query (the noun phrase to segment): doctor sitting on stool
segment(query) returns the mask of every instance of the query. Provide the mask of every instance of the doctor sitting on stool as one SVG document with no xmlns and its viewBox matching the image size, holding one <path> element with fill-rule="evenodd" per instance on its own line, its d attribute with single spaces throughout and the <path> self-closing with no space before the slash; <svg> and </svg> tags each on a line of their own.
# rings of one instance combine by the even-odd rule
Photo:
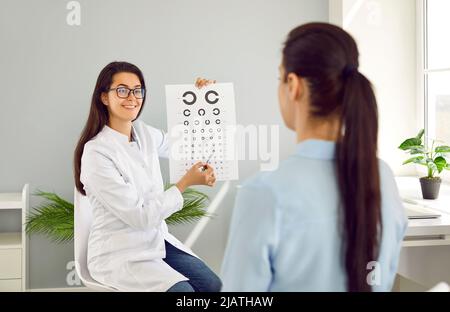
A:
<svg viewBox="0 0 450 312">
<path fill-rule="evenodd" d="M 75 183 L 79 192 L 88 197 L 93 210 L 93 221 L 88 244 L 88 268 L 92 277 L 99 282 L 122 291 L 220 291 L 222 281 L 193 252 L 169 233 L 165 219 L 183 208 L 182 192 L 188 187 L 194 185 L 204 185 L 213 186 L 215 182 L 214 171 L 212 167 L 201 162 L 194 165 L 181 179 L 176 185 L 164 191 L 159 161 L 159 156 L 168 157 L 169 148 L 166 136 L 163 132 L 137 120 L 144 106 L 146 94 L 144 78 L 141 71 L 134 65 L 124 62 L 114 62 L 107 65 L 100 73 L 94 90 L 88 119 L 75 150 L 74 169 Z M 197 79 L 196 85 L 200 88 L 212 82 L 204 79 Z"/>
</svg>

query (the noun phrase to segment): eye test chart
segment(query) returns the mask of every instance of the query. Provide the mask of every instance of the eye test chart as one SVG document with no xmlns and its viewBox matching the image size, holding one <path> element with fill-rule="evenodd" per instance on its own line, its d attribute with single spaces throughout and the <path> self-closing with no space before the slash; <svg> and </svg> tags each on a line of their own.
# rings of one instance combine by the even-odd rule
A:
<svg viewBox="0 0 450 312">
<path fill-rule="evenodd" d="M 170 173 L 170 182 L 175 183 L 196 163 L 200 161 L 209 163 L 215 169 L 216 181 L 238 180 L 238 163 L 234 146 L 234 128 L 236 124 L 234 89 L 232 83 L 215 83 L 199 89 L 194 84 L 178 85 L 165 85 L 167 112 L 167 118 L 170 137 L 170 155 L 169 159 Z"/>
</svg>

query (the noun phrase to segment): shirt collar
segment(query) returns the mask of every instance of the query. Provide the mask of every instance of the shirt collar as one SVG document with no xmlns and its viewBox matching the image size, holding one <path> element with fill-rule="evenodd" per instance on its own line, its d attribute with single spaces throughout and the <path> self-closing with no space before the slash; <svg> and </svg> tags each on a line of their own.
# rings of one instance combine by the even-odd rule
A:
<svg viewBox="0 0 450 312">
<path fill-rule="evenodd" d="M 127 144 L 130 144 L 134 141 L 132 140 L 130 143 L 128 136 L 123 134 L 118 131 L 113 129 L 107 125 L 104 126 L 104 131 L 115 138 L 120 142 Z M 131 128 L 133 138 L 136 143 L 140 146 L 139 138 L 136 132 L 136 130 L 134 124 L 132 124 L 132 130 Z"/>
<path fill-rule="evenodd" d="M 328 141 L 311 139 L 300 142 L 296 147 L 295 154 L 302 157 L 319 159 L 328 160 L 335 158 L 335 153 L 336 143 L 332 141 Z"/>
</svg>

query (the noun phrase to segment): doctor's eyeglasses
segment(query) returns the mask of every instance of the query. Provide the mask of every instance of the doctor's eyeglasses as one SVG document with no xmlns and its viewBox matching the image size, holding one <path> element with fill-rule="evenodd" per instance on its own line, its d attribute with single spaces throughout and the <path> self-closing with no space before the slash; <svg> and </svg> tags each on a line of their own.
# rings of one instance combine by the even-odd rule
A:
<svg viewBox="0 0 450 312">
<path fill-rule="evenodd" d="M 108 90 L 111 91 L 115 90 L 118 97 L 121 98 L 128 98 L 128 97 L 131 91 L 132 92 L 135 98 L 138 99 L 143 99 L 145 95 L 145 89 L 141 88 L 130 89 L 126 87 L 119 87 L 115 88 L 112 88 Z"/>
</svg>

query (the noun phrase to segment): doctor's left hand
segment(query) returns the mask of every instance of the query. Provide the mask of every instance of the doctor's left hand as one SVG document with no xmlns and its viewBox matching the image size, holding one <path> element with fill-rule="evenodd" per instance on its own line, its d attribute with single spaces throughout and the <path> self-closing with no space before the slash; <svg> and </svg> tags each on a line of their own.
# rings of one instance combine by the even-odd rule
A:
<svg viewBox="0 0 450 312">
<path fill-rule="evenodd" d="M 212 80 L 201 78 L 200 77 L 196 79 L 195 86 L 200 89 L 201 88 L 210 85 L 208 84 L 212 84 L 216 83 L 216 80 Z"/>
</svg>

